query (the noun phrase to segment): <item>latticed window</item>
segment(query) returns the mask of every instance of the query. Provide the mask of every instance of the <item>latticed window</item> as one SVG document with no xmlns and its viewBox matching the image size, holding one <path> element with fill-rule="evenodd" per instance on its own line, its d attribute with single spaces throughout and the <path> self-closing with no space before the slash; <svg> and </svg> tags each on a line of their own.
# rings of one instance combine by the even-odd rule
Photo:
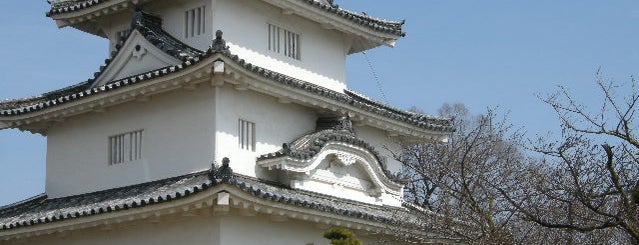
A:
<svg viewBox="0 0 639 245">
<path fill-rule="evenodd" d="M 238 134 L 239 138 L 238 141 L 238 146 L 242 149 L 251 151 L 255 151 L 255 123 L 251 122 L 241 119 L 239 119 L 238 124 Z"/>
<path fill-rule="evenodd" d="M 185 11 L 184 17 L 185 19 L 184 23 L 184 28 L 185 38 L 197 36 L 204 34 L 206 29 L 206 16 L 205 6 L 195 8 Z"/>
<path fill-rule="evenodd" d="M 143 130 L 139 130 L 137 131 L 130 132 L 109 137 L 109 164 L 113 165 L 137 160 L 141 159 L 142 157 Z"/>
<path fill-rule="evenodd" d="M 268 24 L 268 49 L 272 51 L 277 53 L 281 53 L 288 57 L 300 60 L 300 35 L 288 30 L 272 24 Z"/>
</svg>

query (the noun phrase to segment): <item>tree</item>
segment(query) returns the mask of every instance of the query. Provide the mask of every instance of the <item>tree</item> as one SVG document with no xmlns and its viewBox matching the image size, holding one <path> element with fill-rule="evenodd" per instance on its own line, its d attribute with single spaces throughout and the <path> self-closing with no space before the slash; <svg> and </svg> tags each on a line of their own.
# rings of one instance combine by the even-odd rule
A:
<svg viewBox="0 0 639 245">
<path fill-rule="evenodd" d="M 347 229 L 339 228 L 331 228 L 331 229 L 325 232 L 323 236 L 327 239 L 331 240 L 331 245 L 361 245 L 362 243 L 352 231 Z"/>
<path fill-rule="evenodd" d="M 518 145 L 521 135 L 503 118 L 498 118 L 494 110 L 488 110 L 484 115 L 472 116 L 463 104 L 445 105 L 439 111 L 440 116 L 453 118 L 456 130 L 450 138 L 449 142 L 444 144 L 436 142 L 405 146 L 403 152 L 395 157 L 406 165 L 405 175 L 410 180 L 405 189 L 407 201 L 432 212 L 441 219 L 437 221 L 425 220 L 426 223 L 438 223 L 440 227 L 428 227 L 443 233 L 450 233 L 457 237 L 463 237 L 467 242 L 488 243 L 510 243 L 514 242 L 509 230 L 512 225 L 514 215 L 508 202 L 502 199 L 500 194 L 486 180 L 498 180 L 503 171 L 515 171 L 524 157 Z M 500 183 L 504 185 L 512 185 L 517 183 Z"/>
<path fill-rule="evenodd" d="M 604 80 L 598 72 L 596 82 L 602 94 L 602 102 L 597 112 L 590 111 L 587 106 L 580 102 L 564 87 L 560 87 L 558 91 L 541 99 L 547 104 L 552 107 L 560 119 L 562 134 L 558 140 L 543 138 L 537 139 L 529 149 L 542 155 L 538 168 L 528 173 L 528 178 L 533 178 L 535 183 L 514 186 L 492 185 L 513 207 L 521 218 L 535 223 L 540 226 L 564 232 L 565 242 L 574 244 L 591 242 L 622 243 L 639 243 L 639 222 L 638 218 L 639 188 L 639 140 L 637 133 L 638 126 L 636 116 L 639 93 L 635 79 L 624 86 Z M 505 179 L 513 181 L 522 177 L 520 173 L 502 175 Z"/>
<path fill-rule="evenodd" d="M 539 237 L 547 243 L 570 244 L 620 244 L 639 243 L 639 145 L 637 117 L 638 90 L 636 80 L 622 85 L 603 80 L 598 73 L 596 82 L 602 95 L 600 107 L 595 112 L 578 101 L 565 86 L 541 100 L 556 111 L 560 122 L 561 134 L 558 138 L 544 137 L 525 142 L 521 133 L 491 110 L 480 116 L 471 116 L 463 104 L 445 105 L 440 109 L 440 116 L 453 118 L 457 131 L 453 133 L 448 144 L 430 143 L 405 146 L 403 151 L 395 156 L 406 165 L 405 173 L 410 181 L 405 188 L 407 201 L 430 212 L 423 217 L 422 228 L 460 237 L 471 243 L 539 243 Z"/>
</svg>

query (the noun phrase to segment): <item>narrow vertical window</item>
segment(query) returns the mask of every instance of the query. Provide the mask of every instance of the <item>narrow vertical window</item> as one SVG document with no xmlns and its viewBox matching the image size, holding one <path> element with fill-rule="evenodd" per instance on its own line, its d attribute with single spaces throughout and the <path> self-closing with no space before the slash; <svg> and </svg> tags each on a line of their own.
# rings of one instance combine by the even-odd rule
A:
<svg viewBox="0 0 639 245">
<path fill-rule="evenodd" d="M 272 24 L 268 24 L 268 49 L 276 53 L 282 53 L 286 56 L 295 59 L 300 60 L 300 35 Z"/>
<path fill-rule="evenodd" d="M 142 139 L 143 131 L 141 130 L 126 133 L 112 136 L 109 137 L 109 150 L 108 154 L 109 158 L 108 161 L 110 165 L 119 164 L 138 160 L 142 158 Z"/>
<path fill-rule="evenodd" d="M 116 42 L 117 42 L 125 38 L 129 35 L 130 31 L 129 29 L 121 31 L 120 31 L 116 33 L 116 40 L 117 38 Z"/>
<path fill-rule="evenodd" d="M 241 119 L 239 119 L 238 124 L 238 145 L 240 149 L 248 150 L 251 151 L 255 151 L 255 123 L 251 122 Z"/>
<path fill-rule="evenodd" d="M 185 11 L 184 26 L 185 39 L 186 38 L 190 37 L 189 36 L 189 12 L 191 11 Z"/>
<path fill-rule="evenodd" d="M 201 34 L 204 34 L 206 27 L 206 20 L 205 15 L 206 11 L 205 6 L 201 6 L 203 7 L 200 7 L 201 13 L 201 17 L 200 21 L 201 25 Z"/>
<path fill-rule="evenodd" d="M 184 14 L 184 30 L 185 38 L 195 37 L 203 34 L 206 32 L 205 25 L 206 19 L 206 15 L 205 6 L 199 7 L 187 10 Z"/>
</svg>

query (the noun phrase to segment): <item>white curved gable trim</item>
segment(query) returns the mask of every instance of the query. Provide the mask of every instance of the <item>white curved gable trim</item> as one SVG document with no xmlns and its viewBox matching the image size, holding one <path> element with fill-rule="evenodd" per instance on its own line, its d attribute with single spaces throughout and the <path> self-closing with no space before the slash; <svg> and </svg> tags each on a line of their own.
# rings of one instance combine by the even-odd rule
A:
<svg viewBox="0 0 639 245">
<path fill-rule="evenodd" d="M 287 156 L 278 158 L 258 161 L 258 165 L 273 170 L 281 170 L 292 174 L 291 187 L 301 189 L 306 189 L 315 183 L 322 183 L 359 192 L 373 198 L 397 197 L 401 197 L 403 190 L 403 186 L 393 181 L 386 176 L 381 166 L 381 164 L 373 154 L 366 149 L 345 143 L 332 142 L 324 146 L 320 152 L 312 158 L 307 160 L 303 160 L 292 158 Z M 368 186 L 364 184 L 351 181 L 347 178 L 338 178 L 326 174 L 327 170 L 317 168 L 326 160 L 337 163 L 343 166 L 356 166 L 365 172 L 372 185 Z M 325 191 L 314 189 L 312 191 L 334 195 L 335 189 L 326 189 Z M 344 198 L 355 199 L 350 196 L 344 196 Z"/>
</svg>

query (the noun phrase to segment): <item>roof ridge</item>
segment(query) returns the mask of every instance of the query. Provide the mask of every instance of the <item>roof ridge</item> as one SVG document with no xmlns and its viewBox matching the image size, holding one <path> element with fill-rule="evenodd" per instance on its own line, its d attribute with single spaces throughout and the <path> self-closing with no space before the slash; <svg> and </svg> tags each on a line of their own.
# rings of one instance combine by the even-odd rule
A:
<svg viewBox="0 0 639 245">
<path fill-rule="evenodd" d="M 401 20 L 401 21 L 387 19 L 371 16 L 365 13 L 358 13 L 354 11 L 342 8 L 338 6 L 338 8 L 342 11 L 348 12 L 350 14 L 357 16 L 361 18 L 364 18 L 371 21 L 381 22 L 381 23 L 401 25 L 405 24 L 405 20 Z"/>
</svg>

